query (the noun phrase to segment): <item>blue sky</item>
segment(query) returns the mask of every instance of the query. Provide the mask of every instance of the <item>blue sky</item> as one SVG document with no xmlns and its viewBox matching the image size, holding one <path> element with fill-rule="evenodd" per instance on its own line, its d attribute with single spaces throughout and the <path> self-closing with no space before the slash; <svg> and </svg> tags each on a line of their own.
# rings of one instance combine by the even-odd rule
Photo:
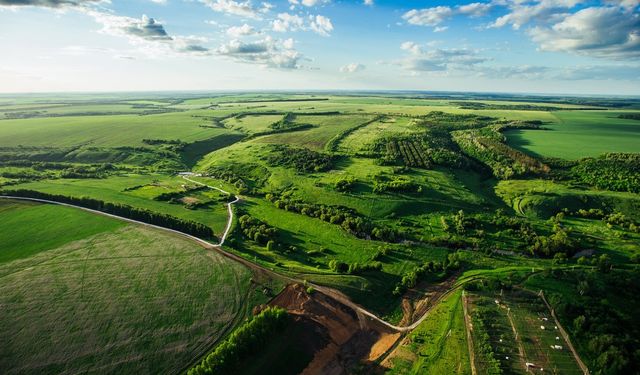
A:
<svg viewBox="0 0 640 375">
<path fill-rule="evenodd" d="M 0 92 L 85 91 L 335 89 L 385 89 L 588 94 L 640 94 L 640 0 L 480 0 L 474 1 L 290 0 L 0 0 Z"/>
</svg>

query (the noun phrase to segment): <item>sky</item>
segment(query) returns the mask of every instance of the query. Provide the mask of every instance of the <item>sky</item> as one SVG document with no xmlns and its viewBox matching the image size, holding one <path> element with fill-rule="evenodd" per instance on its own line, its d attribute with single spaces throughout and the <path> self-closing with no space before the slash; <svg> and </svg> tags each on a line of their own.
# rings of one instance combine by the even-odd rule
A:
<svg viewBox="0 0 640 375">
<path fill-rule="evenodd" d="M 68 92 L 210 90 L 410 90 L 609 95 L 640 95 L 640 0 L 480 0 L 474 1 L 294 0 L 0 0 L 0 92 Z"/>
</svg>

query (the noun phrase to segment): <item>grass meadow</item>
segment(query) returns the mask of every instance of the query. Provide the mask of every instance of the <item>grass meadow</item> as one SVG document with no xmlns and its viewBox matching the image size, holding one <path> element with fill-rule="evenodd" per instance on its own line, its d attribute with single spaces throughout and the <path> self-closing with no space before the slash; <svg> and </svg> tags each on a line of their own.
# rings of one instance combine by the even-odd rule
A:
<svg viewBox="0 0 640 375">
<path fill-rule="evenodd" d="M 182 238 L 144 227 L 126 224 L 70 208 L 9 202 L 2 204 L 2 223 L 7 216 L 13 221 L 11 238 L 22 239 L 14 242 L 0 241 L 3 254 L 14 254 L 20 249 L 29 249 L 30 254 L 3 258 L 0 266 L 2 282 L 0 286 L 0 335 L 4 342 L 0 357 L 0 367 L 5 374 L 77 373 L 84 372 L 113 373 L 177 373 L 206 353 L 217 340 L 226 334 L 248 314 L 253 304 L 265 300 L 263 295 L 250 290 L 251 272 L 239 264 Z M 82 221 L 86 224 L 85 232 L 79 233 L 77 227 Z M 42 221 L 29 220 L 29 215 L 38 215 Z M 55 232 L 57 238 L 53 242 L 47 235 Z M 41 228 L 39 235 L 34 228 Z"/>
</svg>

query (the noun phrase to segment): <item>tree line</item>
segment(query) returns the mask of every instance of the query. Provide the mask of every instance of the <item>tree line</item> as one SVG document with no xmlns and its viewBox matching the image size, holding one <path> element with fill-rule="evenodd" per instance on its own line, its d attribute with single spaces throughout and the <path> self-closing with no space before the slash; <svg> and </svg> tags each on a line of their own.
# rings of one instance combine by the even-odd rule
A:
<svg viewBox="0 0 640 375">
<path fill-rule="evenodd" d="M 289 320 L 289 316 L 285 309 L 277 307 L 268 307 L 249 321 L 238 328 L 225 340 L 220 344 L 197 365 L 191 368 L 188 372 L 189 375 L 203 375 L 207 374 L 226 375 L 234 375 L 240 373 L 245 363 L 253 357 L 255 353 L 261 351 L 266 343 L 275 335 L 285 329 Z"/>
<path fill-rule="evenodd" d="M 345 207 L 337 206 L 329 206 L 321 204 L 314 204 L 295 199 L 282 195 L 268 193 L 265 198 L 270 202 L 274 204 L 277 208 L 292 212 L 299 213 L 306 216 L 319 219 L 332 224 L 339 225 L 345 230 L 360 238 L 376 239 L 381 241 L 390 242 L 395 242 L 400 238 L 399 234 L 395 229 L 385 226 L 377 226 L 368 219 L 358 215 L 355 211 Z"/>
<path fill-rule="evenodd" d="M 76 197 L 52 194 L 30 190 L 21 189 L 19 190 L 2 191 L 4 195 L 33 198 L 47 200 L 74 205 L 103 212 L 130 219 L 175 230 L 201 238 L 212 239 L 216 238 L 212 229 L 204 224 L 189 220 L 182 219 L 169 215 L 117 203 L 112 203 L 86 197 Z"/>
</svg>

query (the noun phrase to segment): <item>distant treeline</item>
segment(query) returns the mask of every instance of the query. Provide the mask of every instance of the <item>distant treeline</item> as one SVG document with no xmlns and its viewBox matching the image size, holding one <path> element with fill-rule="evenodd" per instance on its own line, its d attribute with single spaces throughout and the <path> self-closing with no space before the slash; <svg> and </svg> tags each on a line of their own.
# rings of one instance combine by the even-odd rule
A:
<svg viewBox="0 0 640 375">
<path fill-rule="evenodd" d="M 619 118 L 624 119 L 640 120 L 640 113 L 626 113 L 618 116 Z"/>
<path fill-rule="evenodd" d="M 477 102 L 468 102 L 462 101 L 460 102 L 450 102 L 450 104 L 458 106 L 461 109 L 484 110 L 507 110 L 530 111 L 547 111 L 570 110 L 595 110 L 601 108 L 581 107 L 569 107 L 547 106 L 528 104 L 500 104 Z"/>
<path fill-rule="evenodd" d="M 267 99 L 245 100 L 240 100 L 224 102 L 220 102 L 217 104 L 223 104 L 244 103 L 248 103 L 283 102 L 300 102 L 323 101 L 328 101 L 330 98 L 301 98 L 299 99 Z"/>
<path fill-rule="evenodd" d="M 264 345 L 268 343 L 270 339 L 286 328 L 289 318 L 289 314 L 284 309 L 277 307 L 269 307 L 237 329 L 225 340 L 220 344 L 197 365 L 192 368 L 188 371 L 189 375 L 213 374 L 220 375 L 234 375 L 242 372 L 241 370 L 252 357 L 258 352 L 264 349 Z"/>
<path fill-rule="evenodd" d="M 9 196 L 23 197 L 47 200 L 74 205 L 103 212 L 130 219 L 175 230 L 201 238 L 216 239 L 212 229 L 204 224 L 179 218 L 165 214 L 137 208 L 116 203 L 112 203 L 86 197 L 75 197 L 45 193 L 31 190 L 20 189 L 18 190 L 3 190 L 1 194 Z"/>
</svg>

